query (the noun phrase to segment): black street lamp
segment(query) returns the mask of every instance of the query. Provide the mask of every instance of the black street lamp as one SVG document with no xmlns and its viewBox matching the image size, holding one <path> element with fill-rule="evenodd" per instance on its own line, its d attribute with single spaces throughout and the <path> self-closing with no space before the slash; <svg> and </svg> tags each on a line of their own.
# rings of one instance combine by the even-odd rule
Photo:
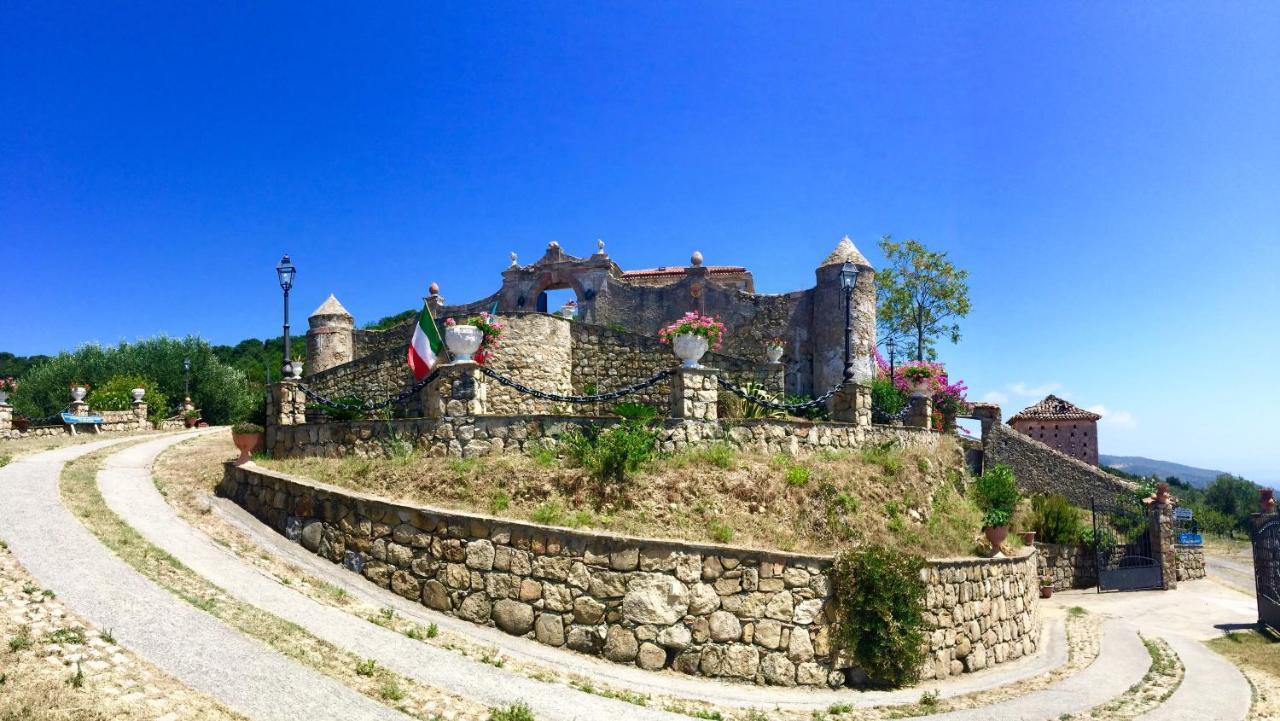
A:
<svg viewBox="0 0 1280 721">
<path fill-rule="evenodd" d="M 276 267 L 279 283 L 283 291 L 283 302 L 284 320 L 283 324 L 284 344 L 284 356 L 283 371 L 286 377 L 292 375 L 292 365 L 289 318 L 289 294 L 296 272 L 296 268 L 291 262 L 289 257 L 286 253 Z"/>
<path fill-rule="evenodd" d="M 858 269 L 852 262 L 846 261 L 840 269 L 840 281 L 844 292 L 846 325 L 845 330 L 844 363 L 843 382 L 847 384 L 854 380 L 854 371 L 852 363 L 852 346 L 853 320 L 851 310 L 853 293 L 858 275 Z"/>
<path fill-rule="evenodd" d="M 189 357 L 184 359 L 183 363 L 184 373 L 184 381 L 185 391 L 184 398 L 189 399 L 190 395 L 189 380 L 191 364 Z"/>
<path fill-rule="evenodd" d="M 895 361 L 896 341 L 894 337 L 890 336 L 887 341 L 887 346 L 889 354 L 890 381 L 892 382 L 895 377 Z"/>
</svg>

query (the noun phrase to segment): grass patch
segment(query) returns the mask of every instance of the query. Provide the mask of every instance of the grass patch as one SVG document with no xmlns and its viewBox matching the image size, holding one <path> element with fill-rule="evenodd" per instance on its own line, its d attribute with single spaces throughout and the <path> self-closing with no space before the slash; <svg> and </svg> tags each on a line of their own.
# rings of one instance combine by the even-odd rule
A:
<svg viewBox="0 0 1280 721">
<path fill-rule="evenodd" d="M 518 702 L 504 707 L 492 709 L 488 717 L 488 721 L 536 721 L 536 718 L 527 704 L 522 702 Z"/>
<path fill-rule="evenodd" d="M 1270 633 L 1255 629 L 1225 634 L 1208 642 L 1209 647 L 1238 665 L 1250 667 L 1267 673 L 1280 676 L 1280 639 Z"/>
</svg>

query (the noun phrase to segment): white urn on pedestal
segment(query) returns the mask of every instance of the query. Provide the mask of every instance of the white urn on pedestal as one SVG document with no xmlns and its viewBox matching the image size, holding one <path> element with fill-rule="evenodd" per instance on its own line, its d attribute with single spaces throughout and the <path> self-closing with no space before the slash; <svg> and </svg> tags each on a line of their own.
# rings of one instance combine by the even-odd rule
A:
<svg viewBox="0 0 1280 721">
<path fill-rule="evenodd" d="M 673 351 L 677 357 L 681 359 L 683 368 L 700 368 L 699 362 L 708 349 L 709 345 L 706 337 L 689 333 L 683 333 L 673 336 L 672 341 Z"/>
<path fill-rule="evenodd" d="M 130 391 L 134 401 L 135 402 L 141 402 L 145 394 L 145 388 L 135 388 Z"/>
<path fill-rule="evenodd" d="M 79 402 L 83 401 L 87 393 L 87 388 L 83 386 L 75 386 L 71 388 L 71 394 L 74 401 Z"/>
<path fill-rule="evenodd" d="M 928 397 L 933 395 L 933 385 L 932 378 L 928 377 L 913 379 L 909 380 L 911 387 L 911 395 L 914 397 Z"/>
<path fill-rule="evenodd" d="M 304 367 L 304 362 L 295 360 L 291 363 L 292 378 L 296 380 L 300 380 L 302 376 Z"/>
<path fill-rule="evenodd" d="M 446 326 L 445 333 L 445 343 L 455 361 L 472 361 L 475 353 L 480 347 L 483 340 L 483 333 L 479 328 L 469 325 Z"/>
<path fill-rule="evenodd" d="M 7 405 L 8 398 L 9 394 L 7 391 L 0 391 L 0 405 Z"/>
<path fill-rule="evenodd" d="M 769 363 L 779 363 L 785 349 L 780 345 L 768 345 L 766 348 L 766 358 Z"/>
</svg>

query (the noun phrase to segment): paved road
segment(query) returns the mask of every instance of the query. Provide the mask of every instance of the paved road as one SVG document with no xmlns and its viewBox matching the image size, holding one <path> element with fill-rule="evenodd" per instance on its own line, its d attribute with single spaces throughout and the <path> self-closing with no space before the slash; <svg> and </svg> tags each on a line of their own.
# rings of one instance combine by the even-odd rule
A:
<svg viewBox="0 0 1280 721">
<path fill-rule="evenodd" d="M 1226 553 L 1218 552 L 1210 553 L 1206 548 L 1205 557 L 1205 564 L 1208 577 L 1235 590 L 1250 596 L 1255 596 L 1256 590 L 1252 559 L 1247 553 Z"/>
<path fill-rule="evenodd" d="M 53 589 L 71 609 L 99 626 L 112 629 L 119 643 L 192 687 L 205 691 L 233 710 L 261 721 L 298 721 L 366 719 L 402 721 L 408 718 L 255 642 L 153 584 L 105 548 L 61 503 L 57 484 L 66 461 L 131 439 L 126 438 L 86 444 L 29 456 L 0 469 L 0 533 L 18 560 L 43 587 Z M 171 443 L 193 434 L 181 434 L 159 442 Z"/>
</svg>

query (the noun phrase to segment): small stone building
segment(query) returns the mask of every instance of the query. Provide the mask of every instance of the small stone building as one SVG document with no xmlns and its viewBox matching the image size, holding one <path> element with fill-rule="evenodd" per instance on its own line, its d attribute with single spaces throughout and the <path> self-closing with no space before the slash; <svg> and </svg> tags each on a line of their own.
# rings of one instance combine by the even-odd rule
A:
<svg viewBox="0 0 1280 721">
<path fill-rule="evenodd" d="M 1054 395 L 1049 395 L 1041 401 L 1024 409 L 1009 419 L 1008 424 L 1018 431 L 1062 453 L 1095 466 L 1099 463 L 1097 432 L 1097 421 L 1102 417 L 1098 414 L 1088 411 Z"/>
</svg>

